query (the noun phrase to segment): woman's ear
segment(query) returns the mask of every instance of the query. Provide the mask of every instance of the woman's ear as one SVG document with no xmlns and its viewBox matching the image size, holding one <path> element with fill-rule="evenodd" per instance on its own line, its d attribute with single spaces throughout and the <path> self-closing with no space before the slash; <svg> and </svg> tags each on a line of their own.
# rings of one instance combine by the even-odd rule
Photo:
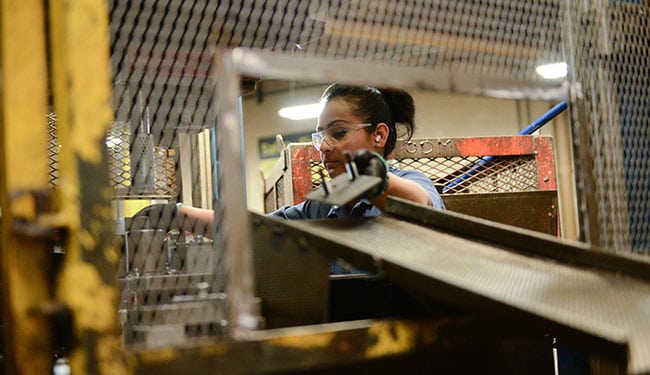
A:
<svg viewBox="0 0 650 375">
<path fill-rule="evenodd" d="M 373 139 L 377 148 L 383 148 L 385 144 L 388 137 L 390 131 L 388 126 L 385 123 L 381 122 L 383 123 L 378 123 L 373 134 L 374 134 Z"/>
</svg>

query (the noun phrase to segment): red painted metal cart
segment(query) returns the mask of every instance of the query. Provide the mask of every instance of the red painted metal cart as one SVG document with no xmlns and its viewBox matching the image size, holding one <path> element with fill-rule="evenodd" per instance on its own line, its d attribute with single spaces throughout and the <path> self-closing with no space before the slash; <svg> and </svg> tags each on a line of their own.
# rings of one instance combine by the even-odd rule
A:
<svg viewBox="0 0 650 375">
<path fill-rule="evenodd" d="M 502 136 L 496 137 L 445 138 L 413 139 L 407 142 L 399 142 L 390 161 L 392 165 L 401 169 L 415 169 L 428 176 L 441 193 L 447 209 L 458 212 L 549 234 L 558 235 L 559 229 L 556 176 L 552 141 L 551 137 L 533 136 Z M 305 195 L 320 185 L 320 171 L 324 169 L 318 151 L 309 143 L 295 143 L 287 145 L 276 164 L 265 178 L 264 195 L 265 211 L 270 212 L 280 206 L 301 203 Z"/>
</svg>

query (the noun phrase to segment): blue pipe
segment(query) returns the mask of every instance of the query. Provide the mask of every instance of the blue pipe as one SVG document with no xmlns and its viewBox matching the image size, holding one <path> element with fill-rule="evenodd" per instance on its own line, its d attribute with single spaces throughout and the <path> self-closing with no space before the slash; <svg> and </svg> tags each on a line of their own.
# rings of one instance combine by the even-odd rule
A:
<svg viewBox="0 0 650 375">
<path fill-rule="evenodd" d="M 568 105 L 567 101 L 562 101 L 556 105 L 524 129 L 520 131 L 517 135 L 529 135 L 536 131 L 566 109 Z"/>
<path fill-rule="evenodd" d="M 554 118 L 568 107 L 567 101 L 562 101 L 556 105 L 525 128 L 516 134 L 518 135 L 530 135 Z M 494 156 L 486 156 L 470 167 L 468 171 L 442 188 L 442 193 L 446 193 L 450 189 L 477 173 L 483 165 L 484 165 L 495 158 Z"/>
</svg>

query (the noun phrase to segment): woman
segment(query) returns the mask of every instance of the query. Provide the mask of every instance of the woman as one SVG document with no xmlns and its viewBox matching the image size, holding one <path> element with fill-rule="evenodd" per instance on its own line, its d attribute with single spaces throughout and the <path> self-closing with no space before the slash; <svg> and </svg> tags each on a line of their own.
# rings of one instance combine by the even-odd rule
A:
<svg viewBox="0 0 650 375">
<path fill-rule="evenodd" d="M 346 152 L 357 155 L 367 150 L 376 154 L 383 164 L 384 178 L 385 184 L 369 198 L 363 198 L 344 206 L 336 206 L 307 200 L 296 205 L 282 207 L 268 215 L 288 219 L 311 219 L 380 216 L 385 207 L 387 195 L 398 197 L 439 209 L 444 209 L 444 204 L 430 179 L 420 172 L 411 170 L 405 171 L 391 167 L 387 168 L 383 158 L 387 158 L 395 148 L 399 128 L 403 127 L 408 139 L 412 136 L 415 126 L 414 119 L 415 111 L 413 98 L 406 91 L 390 89 L 378 89 L 366 86 L 352 86 L 333 84 L 326 89 L 322 97 L 324 107 L 318 119 L 316 130 L 312 135 L 313 144 L 319 151 L 326 169 L 332 179 L 345 172 Z M 170 220 L 186 230 L 197 232 L 197 227 L 209 237 L 213 234 L 214 211 L 179 205 L 179 218 Z M 339 259 L 331 263 L 330 274 L 365 273 Z M 175 217 L 176 212 L 168 214 L 163 213 L 155 214 L 156 217 Z"/>
<path fill-rule="evenodd" d="M 351 86 L 339 84 L 332 84 L 323 92 L 322 99 L 324 107 L 318 119 L 316 130 L 312 135 L 313 144 L 320 152 L 322 160 L 329 175 L 333 178 L 345 172 L 346 152 L 354 153 L 366 149 L 387 158 L 395 148 L 398 132 L 403 127 L 408 138 L 412 137 L 415 127 L 414 119 L 415 111 L 413 98 L 406 91 L 391 89 L 379 89 L 367 86 Z M 439 209 L 444 209 L 444 204 L 431 181 L 422 173 L 412 170 L 401 170 L 388 166 L 387 182 L 378 194 L 370 198 L 363 198 L 346 206 L 335 206 L 308 200 L 296 205 L 282 207 L 268 215 L 289 219 L 308 219 L 379 216 L 384 209 L 387 195 L 394 196 Z M 183 227 L 188 228 L 201 224 L 206 228 L 212 228 L 214 211 L 179 205 L 179 212 Z"/>
<path fill-rule="evenodd" d="M 319 117 L 316 132 L 311 135 L 314 145 L 320 152 L 321 158 L 329 175 L 333 178 L 345 172 L 346 151 L 353 154 L 359 150 L 367 149 L 387 158 L 395 148 L 399 127 L 404 127 L 408 139 L 412 136 L 415 126 L 414 119 L 415 111 L 413 98 L 404 90 L 385 89 L 379 90 L 373 87 L 333 84 L 326 89 L 321 98 L 324 107 Z M 394 196 L 443 210 L 444 205 L 432 182 L 423 174 L 417 171 L 404 171 L 389 166 L 387 177 L 387 184 L 379 194 L 369 199 L 365 198 L 340 207 L 307 200 L 295 206 L 285 206 L 268 215 L 290 219 L 306 219 L 377 216 L 384 210 L 387 196 Z"/>
</svg>

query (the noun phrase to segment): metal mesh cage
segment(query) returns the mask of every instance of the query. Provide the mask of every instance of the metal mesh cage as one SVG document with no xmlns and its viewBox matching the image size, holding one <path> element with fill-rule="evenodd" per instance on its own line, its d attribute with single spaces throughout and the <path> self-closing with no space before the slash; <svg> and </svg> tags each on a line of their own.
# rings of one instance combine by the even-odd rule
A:
<svg viewBox="0 0 650 375">
<path fill-rule="evenodd" d="M 650 249 L 650 133 L 648 124 L 650 117 L 650 99 L 647 88 L 650 81 L 648 18 L 648 3 L 639 1 L 597 2 L 589 5 L 569 3 L 566 16 L 569 38 L 565 39 L 571 71 L 571 93 L 575 100 L 572 116 L 575 148 L 577 159 L 577 177 L 581 207 L 583 237 L 588 241 L 615 251 L 632 251 L 648 254 Z"/>
<path fill-rule="evenodd" d="M 116 198 L 126 201 L 138 198 L 172 203 L 179 201 L 216 210 L 217 233 L 213 242 L 201 234 L 158 230 L 159 223 L 136 219 L 123 226 L 125 256 L 119 277 L 123 291 L 121 308 L 126 342 L 145 346 L 175 344 L 199 337 L 221 334 L 227 323 L 221 309 L 226 306 L 221 256 L 224 244 L 238 236 L 237 228 L 221 228 L 219 220 L 226 214 L 219 198 L 224 181 L 217 179 L 229 166 L 220 164 L 223 140 L 215 129 L 216 109 L 213 57 L 216 50 L 239 46 L 280 55 L 310 57 L 344 63 L 371 62 L 391 75 L 391 68 L 413 67 L 445 77 L 435 89 L 514 98 L 557 98 L 558 91 L 564 93 L 562 78 L 548 81 L 535 71 L 540 63 L 569 62 L 572 118 L 578 161 L 578 189 L 585 239 L 611 248 L 647 251 L 650 219 L 649 198 L 648 75 L 647 4 L 636 1 L 605 2 L 547 1 L 410 1 L 406 2 L 363 0 L 301 1 L 296 0 L 178 1 L 110 0 L 109 6 L 115 118 L 107 143 Z M 496 163 L 477 158 L 451 158 L 438 164 L 450 169 L 479 164 L 473 188 L 489 191 L 536 188 L 528 178 L 514 179 L 534 168 L 534 161 L 513 161 L 503 157 Z M 402 162 L 405 167 L 428 169 L 429 160 L 414 159 Z M 256 77 L 242 77 L 244 94 L 249 94 Z M 430 170 L 433 176 L 448 175 L 447 170 Z M 202 234 L 206 228 L 191 228 Z M 156 220 L 171 214 L 162 212 Z M 394 75 L 395 84 L 403 77 Z"/>
<path fill-rule="evenodd" d="M 441 193 L 449 194 L 466 193 L 472 194 L 483 193 L 515 192 L 538 191 L 538 174 L 536 161 L 533 156 L 520 155 L 522 156 L 501 157 L 497 159 L 491 157 L 471 156 L 460 157 L 406 158 L 394 161 L 391 166 L 404 170 L 416 170 L 421 172 L 431 179 Z M 313 189 L 320 187 L 321 182 L 321 171 L 325 170 L 321 162 L 312 161 L 310 170 Z"/>
</svg>

